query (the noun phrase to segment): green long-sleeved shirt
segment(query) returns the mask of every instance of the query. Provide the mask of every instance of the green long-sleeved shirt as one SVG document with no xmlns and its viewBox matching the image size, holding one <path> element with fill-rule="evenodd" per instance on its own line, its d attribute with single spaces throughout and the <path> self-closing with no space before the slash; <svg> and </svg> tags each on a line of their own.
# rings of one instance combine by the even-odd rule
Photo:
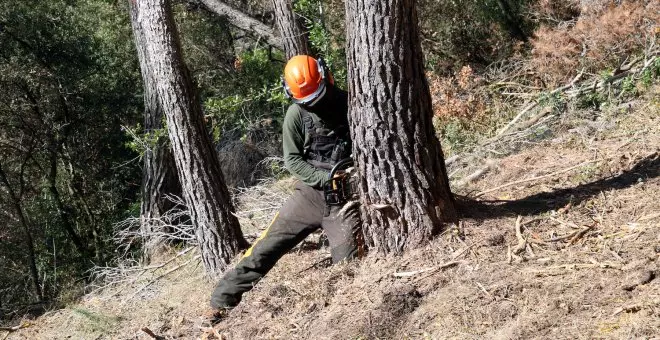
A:
<svg viewBox="0 0 660 340">
<path fill-rule="evenodd" d="M 311 142 L 303 122 L 302 113 L 303 108 L 296 104 L 292 104 L 288 109 L 283 124 L 283 149 L 285 166 L 293 175 L 304 183 L 319 190 L 327 180 L 329 171 L 318 168 L 305 161 L 305 149 L 310 146 Z M 341 118 L 345 119 L 347 112 L 346 93 L 338 89 L 331 101 L 330 99 L 316 105 L 322 105 L 322 107 L 314 112 L 306 110 L 314 123 L 323 119 L 321 117 Z M 328 118 L 322 121 L 332 124 Z"/>
</svg>

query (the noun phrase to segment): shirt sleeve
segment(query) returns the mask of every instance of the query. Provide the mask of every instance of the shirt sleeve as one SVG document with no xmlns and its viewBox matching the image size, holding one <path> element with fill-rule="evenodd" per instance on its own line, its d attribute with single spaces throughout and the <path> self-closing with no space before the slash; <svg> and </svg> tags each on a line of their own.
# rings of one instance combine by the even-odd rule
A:
<svg viewBox="0 0 660 340">
<path fill-rule="evenodd" d="M 293 175 L 304 183 L 319 190 L 327 180 L 329 172 L 323 169 L 319 169 L 308 163 L 304 159 L 305 128 L 300 110 L 295 104 L 289 107 L 286 114 L 283 125 L 283 149 L 285 166 Z"/>
</svg>

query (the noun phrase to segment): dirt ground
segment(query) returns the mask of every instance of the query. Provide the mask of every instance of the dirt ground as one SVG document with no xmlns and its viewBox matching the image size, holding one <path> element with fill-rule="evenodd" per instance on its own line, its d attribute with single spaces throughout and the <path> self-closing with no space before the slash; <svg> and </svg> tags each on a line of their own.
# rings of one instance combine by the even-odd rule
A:
<svg viewBox="0 0 660 340">
<path fill-rule="evenodd" d="M 544 339 L 660 339 L 660 176 L 660 112 L 657 86 L 647 101 L 632 102 L 627 107 L 573 117 L 558 124 L 551 137 L 528 143 L 510 156 L 487 158 L 492 170 L 457 191 L 463 218 L 459 226 L 449 229 L 424 248 L 397 257 L 371 254 L 363 261 L 328 267 L 328 251 L 307 245 L 287 254 L 267 277 L 245 296 L 244 301 L 214 328 L 204 328 L 198 317 L 206 310 L 213 283 L 203 277 L 200 265 L 188 264 L 138 292 L 148 281 L 138 281 L 87 295 L 77 304 L 52 312 L 26 324 L 26 328 L 9 335 L 8 339 L 150 339 L 143 327 L 166 339 Z M 195 258 L 192 252 L 173 261 L 169 268 Z M 482 191 L 504 186 L 481 196 Z"/>
</svg>

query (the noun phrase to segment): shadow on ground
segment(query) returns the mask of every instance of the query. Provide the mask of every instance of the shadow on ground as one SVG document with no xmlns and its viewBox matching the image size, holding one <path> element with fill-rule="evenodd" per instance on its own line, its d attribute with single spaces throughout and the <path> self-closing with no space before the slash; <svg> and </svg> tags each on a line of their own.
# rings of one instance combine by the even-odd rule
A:
<svg viewBox="0 0 660 340">
<path fill-rule="evenodd" d="M 535 194 L 516 200 L 477 200 L 465 196 L 455 197 L 462 217 L 483 218 L 492 218 L 506 216 L 514 216 L 518 215 L 525 216 L 535 215 L 565 207 L 569 202 L 576 205 L 604 191 L 624 189 L 660 176 L 660 153 L 656 152 L 636 163 L 634 167 L 617 175 L 600 179 L 592 182 L 554 191 Z"/>
</svg>

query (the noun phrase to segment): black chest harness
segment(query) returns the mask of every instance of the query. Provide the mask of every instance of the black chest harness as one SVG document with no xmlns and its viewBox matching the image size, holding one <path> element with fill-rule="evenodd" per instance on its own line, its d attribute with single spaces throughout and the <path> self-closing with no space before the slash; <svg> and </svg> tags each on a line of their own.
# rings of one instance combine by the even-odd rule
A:
<svg viewBox="0 0 660 340">
<path fill-rule="evenodd" d="M 304 151 L 304 157 L 305 161 L 316 167 L 328 170 L 330 170 L 340 161 L 351 156 L 352 149 L 347 119 L 344 118 L 340 123 L 330 127 L 321 121 L 315 123 L 307 110 L 301 110 L 303 122 L 306 132 L 310 142 Z"/>
</svg>

